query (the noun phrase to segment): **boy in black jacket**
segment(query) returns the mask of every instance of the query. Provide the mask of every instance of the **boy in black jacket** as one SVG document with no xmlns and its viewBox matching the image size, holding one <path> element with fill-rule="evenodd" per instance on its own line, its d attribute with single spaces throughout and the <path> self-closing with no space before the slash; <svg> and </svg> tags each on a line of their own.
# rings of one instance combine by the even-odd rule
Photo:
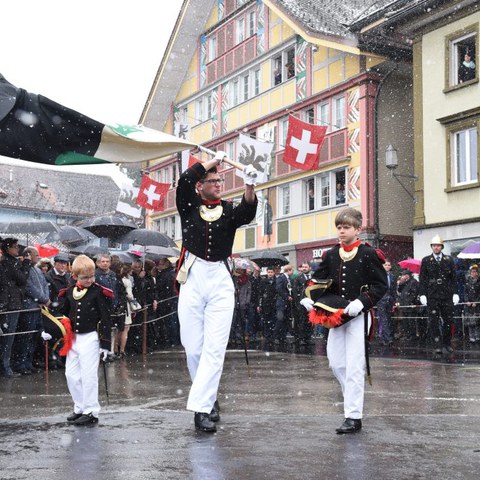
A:
<svg viewBox="0 0 480 480">
<path fill-rule="evenodd" d="M 72 264 L 73 277 L 77 282 L 73 285 L 60 291 L 59 295 L 65 299 L 62 308 L 62 313 L 70 319 L 73 336 L 71 346 L 67 346 L 68 351 L 66 359 L 65 371 L 68 387 L 74 403 L 74 412 L 66 419 L 69 423 L 79 426 L 97 424 L 100 407 L 98 400 L 98 369 L 100 354 L 105 361 L 109 351 L 111 340 L 111 309 L 113 294 L 112 290 L 95 283 L 95 264 L 90 258 L 84 255 L 79 255 Z"/>
<path fill-rule="evenodd" d="M 348 301 L 343 313 L 349 318 L 348 322 L 330 330 L 327 345 L 327 354 L 330 366 L 341 386 L 344 399 L 344 409 L 345 419 L 342 425 L 335 430 L 339 434 L 358 432 L 362 427 L 364 395 L 365 359 L 365 327 L 364 312 L 368 312 L 384 295 L 388 287 L 386 273 L 382 265 L 384 260 L 383 255 L 370 246 L 362 243 L 358 238 L 362 224 L 362 213 L 352 208 L 344 208 L 335 217 L 335 223 L 340 244 L 327 251 L 324 259 L 317 271 L 313 274 L 313 279 L 331 279 L 332 283 L 329 288 L 329 292 Z M 305 298 L 301 303 L 308 309 L 313 307 L 313 301 Z M 372 319 L 368 318 L 368 329 Z"/>
</svg>

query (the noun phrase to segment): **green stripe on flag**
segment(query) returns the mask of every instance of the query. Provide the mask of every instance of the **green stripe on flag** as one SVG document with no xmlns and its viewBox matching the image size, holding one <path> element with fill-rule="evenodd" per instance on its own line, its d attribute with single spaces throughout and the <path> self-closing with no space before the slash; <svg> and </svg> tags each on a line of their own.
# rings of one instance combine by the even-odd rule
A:
<svg viewBox="0 0 480 480">
<path fill-rule="evenodd" d="M 69 152 L 58 155 L 55 161 L 55 165 L 71 165 L 94 164 L 99 164 L 110 163 L 110 162 L 103 160 L 90 156 L 73 152 Z"/>
</svg>

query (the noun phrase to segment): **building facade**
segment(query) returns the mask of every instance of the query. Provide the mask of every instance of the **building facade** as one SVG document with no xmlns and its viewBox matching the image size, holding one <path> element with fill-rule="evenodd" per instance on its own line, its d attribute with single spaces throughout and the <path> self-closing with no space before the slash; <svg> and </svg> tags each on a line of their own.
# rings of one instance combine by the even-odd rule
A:
<svg viewBox="0 0 480 480">
<path fill-rule="evenodd" d="M 255 155 L 247 142 L 251 139 L 273 144 L 271 155 L 267 163 L 268 181 L 257 186 L 259 206 L 256 220 L 237 232 L 233 251 L 245 255 L 266 249 L 274 249 L 286 255 L 295 264 L 321 257 L 324 251 L 336 243 L 335 216 L 342 207 L 349 206 L 360 209 L 364 217 L 364 239 L 386 250 L 388 256 L 401 260 L 411 249 L 413 201 L 389 175 L 384 164 L 384 143 L 397 139 L 405 149 L 405 168 L 411 168 L 413 157 L 411 126 L 411 74 L 382 55 L 365 54 L 359 47 L 357 38 L 343 24 L 357 14 L 351 7 L 358 3 L 358 11 L 364 11 L 365 2 L 330 2 L 330 13 L 313 2 L 219 0 L 205 3 L 208 13 L 194 35 L 185 27 L 193 22 L 190 1 L 185 3 L 142 116 L 143 124 L 179 135 L 213 150 L 225 150 L 232 159 Z M 289 115 L 328 128 L 320 154 L 318 170 L 306 172 L 291 167 L 283 162 Z M 175 185 L 182 168 L 182 161 L 176 155 L 147 166 L 153 179 L 171 184 L 164 212 L 148 215 L 147 224 L 181 241 L 180 223 L 175 208 Z M 243 180 L 228 166 L 219 172 L 224 179 L 224 197 L 238 201 L 243 191 Z M 196 36 L 187 68 L 178 61 L 179 56 L 185 60 L 185 44 Z M 389 200 L 391 195 L 398 196 L 396 201 Z M 403 113 L 395 115 L 395 106 Z"/>
</svg>

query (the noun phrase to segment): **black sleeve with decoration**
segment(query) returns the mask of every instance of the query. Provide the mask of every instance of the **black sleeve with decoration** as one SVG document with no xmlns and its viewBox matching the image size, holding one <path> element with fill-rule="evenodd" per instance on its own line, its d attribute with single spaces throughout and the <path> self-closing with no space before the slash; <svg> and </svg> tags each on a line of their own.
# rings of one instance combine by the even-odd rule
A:
<svg viewBox="0 0 480 480">
<path fill-rule="evenodd" d="M 197 197 L 198 197 L 195 186 L 198 181 L 206 174 L 206 170 L 201 163 L 196 163 L 183 172 L 179 178 L 176 193 L 176 206 L 180 214 L 189 212 L 193 208 L 196 206 Z"/>
<path fill-rule="evenodd" d="M 249 224 L 255 217 L 257 208 L 258 200 L 255 195 L 255 202 L 252 204 L 247 203 L 244 196 L 242 196 L 242 199 L 239 205 L 235 206 L 233 211 L 235 226 L 237 228 L 243 225 Z"/>
</svg>

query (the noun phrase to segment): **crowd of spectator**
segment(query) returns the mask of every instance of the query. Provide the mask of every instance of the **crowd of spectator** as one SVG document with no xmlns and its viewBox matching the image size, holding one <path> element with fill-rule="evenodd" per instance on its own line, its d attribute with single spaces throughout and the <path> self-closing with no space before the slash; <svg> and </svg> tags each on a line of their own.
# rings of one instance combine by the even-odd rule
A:
<svg viewBox="0 0 480 480">
<path fill-rule="evenodd" d="M 52 259 L 40 258 L 35 247 L 26 247 L 20 254 L 18 241 L 14 238 L 5 238 L 0 243 L 0 304 L 1 320 L 0 353 L 1 357 L 0 374 L 5 377 L 29 375 L 44 367 L 45 319 L 39 307 L 47 307 L 53 315 L 59 315 L 62 303 L 58 293 L 74 281 L 69 271 L 71 258 L 62 252 Z M 175 267 L 167 257 L 156 260 L 132 260 L 132 264 L 120 262 L 116 256 L 100 255 L 96 258 L 96 282 L 114 291 L 112 303 L 113 328 L 110 360 L 123 358 L 129 354 L 142 352 L 146 344 L 147 352 L 180 346 L 180 339 L 175 286 Z M 321 327 L 311 327 L 305 308 L 300 304 L 315 263 L 305 262 L 299 265 L 296 272 L 293 265 L 273 266 L 264 269 L 264 275 L 257 269 L 249 270 L 238 268 L 234 271 L 236 305 L 229 342 L 230 349 L 258 342 L 267 347 L 286 344 L 288 337 L 299 346 L 313 345 L 312 337 L 326 337 L 329 331 Z M 378 327 L 376 333 L 379 342 L 391 346 L 398 340 L 429 342 L 429 322 L 426 307 L 421 304 L 418 276 L 406 269 L 401 269 L 387 260 L 384 265 L 387 274 L 389 289 L 377 306 Z M 463 268 L 457 263 L 457 290 L 460 295 L 460 302 L 455 308 L 455 331 L 458 336 L 464 335 L 472 343 L 480 342 L 480 286 L 478 265 Z M 51 368 L 63 368 L 62 358 L 52 350 L 49 362 Z M 146 338 L 144 339 L 144 323 L 146 321 Z"/>
<path fill-rule="evenodd" d="M 48 321 L 41 312 L 41 308 L 47 308 L 53 316 L 61 317 L 62 296 L 58 292 L 75 282 L 70 272 L 70 256 L 61 252 L 51 260 L 47 258 L 40 258 L 36 247 L 26 247 L 21 251 L 16 238 L 6 238 L 0 241 L 0 319 L 0 375 L 9 378 L 35 373 L 45 366 L 46 359 L 51 369 L 63 368 L 64 362 L 55 349 L 51 349 L 49 358 L 45 359 L 44 341 L 51 340 Z M 120 262 L 116 256 L 100 255 L 96 259 L 95 281 L 113 291 L 112 308 L 112 319 L 115 327 L 112 331 L 112 344 L 110 360 L 123 358 L 129 353 L 140 353 L 143 346 L 143 326 L 146 316 L 147 330 L 147 345 L 149 351 L 174 347 L 180 344 L 179 326 L 176 311 L 177 296 L 174 289 L 175 269 L 169 259 L 163 258 L 155 262 L 151 260 L 133 259 L 131 264 Z"/>
</svg>

